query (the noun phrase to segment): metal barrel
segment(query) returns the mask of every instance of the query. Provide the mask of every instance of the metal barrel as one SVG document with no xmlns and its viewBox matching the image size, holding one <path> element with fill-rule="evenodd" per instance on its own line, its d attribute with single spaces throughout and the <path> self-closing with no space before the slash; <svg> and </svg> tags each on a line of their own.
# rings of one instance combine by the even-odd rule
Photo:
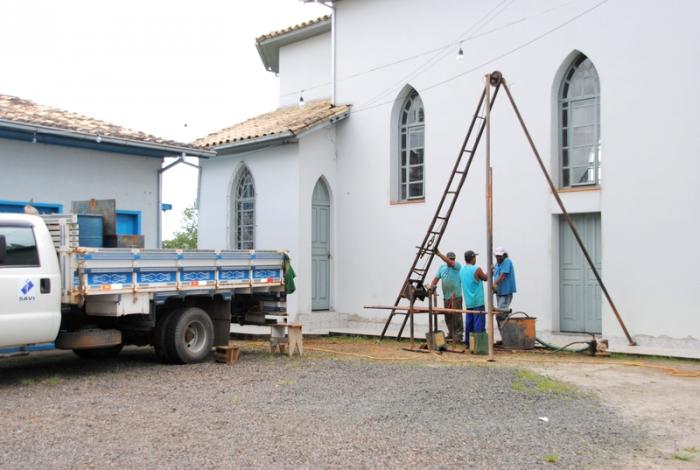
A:
<svg viewBox="0 0 700 470">
<path fill-rule="evenodd" d="M 103 217 L 99 215 L 78 214 L 79 236 L 79 245 L 85 247 L 103 247 L 103 240 L 104 228 Z"/>
<path fill-rule="evenodd" d="M 536 335 L 536 330 L 535 326 L 536 318 L 528 316 L 524 318 L 514 318 L 512 315 L 502 323 L 501 328 L 502 344 L 504 348 L 521 349 L 533 349 L 535 345 Z"/>
</svg>

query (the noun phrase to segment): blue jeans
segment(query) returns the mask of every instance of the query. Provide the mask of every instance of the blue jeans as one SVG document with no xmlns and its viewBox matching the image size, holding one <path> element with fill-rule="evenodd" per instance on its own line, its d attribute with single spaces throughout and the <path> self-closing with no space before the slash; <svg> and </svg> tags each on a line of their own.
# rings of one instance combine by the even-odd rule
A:
<svg viewBox="0 0 700 470">
<path fill-rule="evenodd" d="M 485 331 L 485 314 L 469 314 L 465 314 L 465 343 L 468 348 L 469 342 L 469 334 L 472 332 L 477 333 L 481 333 Z M 468 307 L 467 310 L 484 311 L 486 306 L 482 305 L 477 307 Z"/>
</svg>

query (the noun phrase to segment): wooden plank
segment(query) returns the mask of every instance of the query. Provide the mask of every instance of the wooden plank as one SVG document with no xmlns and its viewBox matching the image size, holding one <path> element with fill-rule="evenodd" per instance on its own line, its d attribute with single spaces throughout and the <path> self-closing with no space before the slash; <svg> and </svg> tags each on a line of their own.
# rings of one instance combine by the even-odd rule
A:
<svg viewBox="0 0 700 470">
<path fill-rule="evenodd" d="M 428 307 L 419 307 L 413 306 L 413 313 L 427 313 L 456 314 L 462 314 L 466 313 L 477 314 L 486 314 L 486 312 L 482 311 L 463 309 L 453 309 L 437 307 L 433 307 L 430 311 Z M 364 306 L 365 309 L 384 309 L 388 310 L 409 311 L 409 307 L 393 306 L 389 306 L 385 305 L 383 306 Z"/>
</svg>

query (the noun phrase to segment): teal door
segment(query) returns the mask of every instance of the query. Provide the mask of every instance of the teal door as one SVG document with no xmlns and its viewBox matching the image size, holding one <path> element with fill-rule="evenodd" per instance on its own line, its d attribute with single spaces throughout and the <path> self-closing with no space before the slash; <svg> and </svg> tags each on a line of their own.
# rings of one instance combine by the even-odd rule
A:
<svg viewBox="0 0 700 470">
<path fill-rule="evenodd" d="M 330 305 L 330 200 L 328 188 L 323 180 L 319 179 L 313 191 L 312 204 L 312 310 L 328 310 Z"/>
<path fill-rule="evenodd" d="M 560 298 L 560 331 L 572 332 L 601 333 L 602 329 L 601 310 L 602 297 L 600 288 L 595 277 L 573 235 L 572 231 L 564 219 L 560 216 L 559 229 Z M 571 215 L 571 217 L 597 269 L 602 277 L 601 220 L 600 213 Z"/>
</svg>

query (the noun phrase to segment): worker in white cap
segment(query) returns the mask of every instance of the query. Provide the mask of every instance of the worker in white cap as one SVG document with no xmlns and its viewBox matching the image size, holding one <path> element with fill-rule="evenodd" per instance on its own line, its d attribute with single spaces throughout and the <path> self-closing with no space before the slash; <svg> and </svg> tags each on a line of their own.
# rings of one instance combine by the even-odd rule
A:
<svg viewBox="0 0 700 470">
<path fill-rule="evenodd" d="M 516 291 L 515 273 L 513 264 L 505 248 L 500 246 L 495 249 L 496 265 L 493 272 L 493 290 L 496 295 L 496 308 L 502 311 L 508 310 L 512 301 L 513 295 Z M 499 328 L 503 320 L 507 317 L 507 313 L 499 312 L 496 316 Z"/>
</svg>

